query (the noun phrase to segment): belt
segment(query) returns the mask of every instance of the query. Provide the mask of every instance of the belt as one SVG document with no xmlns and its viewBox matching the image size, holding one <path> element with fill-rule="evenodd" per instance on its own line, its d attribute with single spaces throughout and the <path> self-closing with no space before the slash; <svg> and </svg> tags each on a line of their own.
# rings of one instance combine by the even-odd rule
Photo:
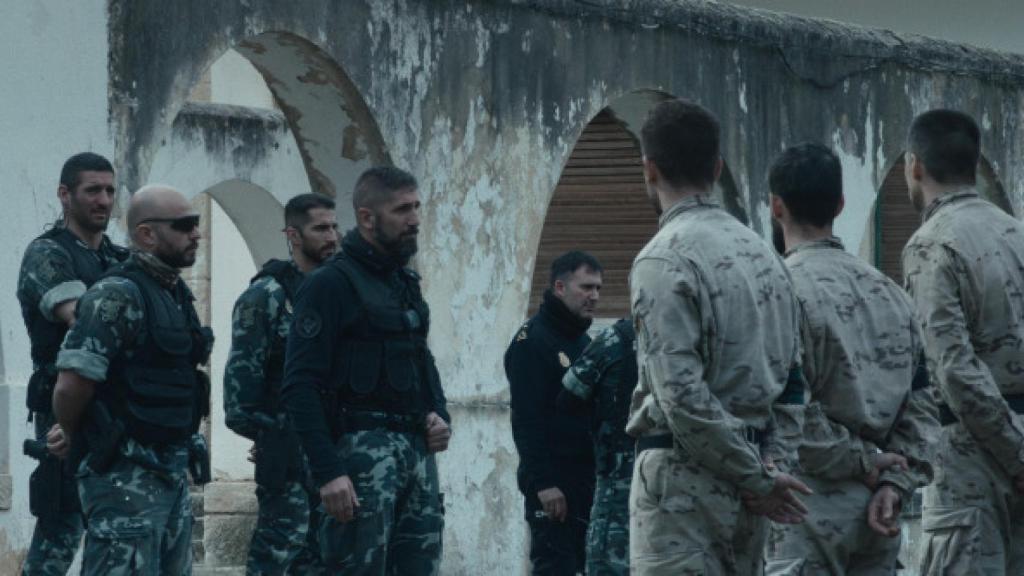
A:
<svg viewBox="0 0 1024 576">
<path fill-rule="evenodd" d="M 403 414 L 395 414 L 384 412 L 350 411 L 342 411 L 341 420 L 341 432 L 352 432 L 385 429 L 393 432 L 413 434 L 424 434 L 424 422 L 422 416 Z"/>
<path fill-rule="evenodd" d="M 637 441 L 636 449 L 638 454 L 646 450 L 653 449 L 672 449 L 674 446 L 674 437 L 670 434 L 660 434 L 640 437 Z M 766 435 L 765 431 L 751 427 L 745 427 L 744 436 L 747 441 L 757 445 L 763 445 Z"/>
<path fill-rule="evenodd" d="M 957 423 L 960 421 L 958 417 L 952 411 L 947 404 L 941 402 L 938 406 L 939 410 L 939 420 L 941 425 L 945 426 Z M 1009 394 L 1003 396 L 1012 411 L 1018 414 L 1024 414 L 1024 394 Z"/>
</svg>

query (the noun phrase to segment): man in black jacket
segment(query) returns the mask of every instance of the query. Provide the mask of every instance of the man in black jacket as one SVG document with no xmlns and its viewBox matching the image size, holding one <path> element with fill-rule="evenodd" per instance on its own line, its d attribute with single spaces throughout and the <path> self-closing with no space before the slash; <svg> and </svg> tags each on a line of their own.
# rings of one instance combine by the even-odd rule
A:
<svg viewBox="0 0 1024 576">
<path fill-rule="evenodd" d="M 592 321 L 602 282 L 602 268 L 594 256 L 575 251 L 562 255 L 552 263 L 549 287 L 538 313 L 519 329 L 504 357 L 504 367 L 510 384 L 512 429 L 520 460 L 517 476 L 520 489 L 524 493 L 526 518 L 531 534 L 530 555 L 535 575 L 561 575 L 583 573 L 585 562 L 585 540 L 593 494 L 594 455 L 589 435 L 589 419 L 586 413 L 567 414 L 556 409 L 556 399 L 561 389 L 563 375 L 590 342 L 586 332 Z"/>
<path fill-rule="evenodd" d="M 332 573 L 380 575 L 385 574 L 431 575 L 438 573 L 442 547 L 443 516 L 434 454 L 448 448 L 450 420 L 434 359 L 426 345 L 430 313 L 421 293 L 418 274 L 406 266 L 417 249 L 420 203 L 415 177 L 392 166 L 369 169 L 358 179 L 353 197 L 357 226 L 342 239 L 341 251 L 308 276 L 295 298 L 293 320 L 288 337 L 282 398 L 305 452 L 327 516 L 320 528 L 322 558 Z"/>
</svg>

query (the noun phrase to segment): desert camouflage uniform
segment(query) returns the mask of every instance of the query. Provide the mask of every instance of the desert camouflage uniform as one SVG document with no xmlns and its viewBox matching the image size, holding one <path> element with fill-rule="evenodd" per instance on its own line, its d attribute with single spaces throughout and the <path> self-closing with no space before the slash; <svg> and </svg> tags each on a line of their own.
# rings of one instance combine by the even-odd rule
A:
<svg viewBox="0 0 1024 576">
<path fill-rule="evenodd" d="M 129 438 L 121 444 L 120 455 L 109 470 L 98 474 L 89 467 L 87 457 L 78 469 L 79 491 L 87 526 L 82 575 L 188 575 L 192 572 L 191 539 L 193 522 L 187 473 L 188 451 L 185 444 L 156 448 L 146 447 Z M 76 323 L 68 333 L 56 363 L 57 369 L 72 371 L 87 379 L 97 382 L 97 390 L 106 384 L 110 364 L 138 354 L 146 337 L 143 300 L 139 288 L 131 280 L 116 276 L 102 279 L 87 291 L 79 301 Z M 177 271 L 168 267 L 151 255 L 134 252 L 131 257 L 165 286 L 177 279 Z"/>
<path fill-rule="evenodd" d="M 706 197 L 687 197 L 661 215 L 660 230 L 636 258 L 630 280 L 640 379 L 633 396 L 627 432 L 643 441 L 671 434 L 673 448 L 641 450 L 635 465 L 630 498 L 630 555 L 633 574 L 761 574 L 768 521 L 745 512 L 740 496 L 742 490 L 766 495 L 775 481 L 763 462 L 764 450 L 777 445 L 771 436 L 777 427 L 773 404 L 801 403 L 804 385 L 799 374 L 799 310 L 783 263 L 763 240 Z"/>
<path fill-rule="evenodd" d="M 630 319 L 622 319 L 614 326 L 606 328 L 590 343 L 563 378 L 563 386 L 571 393 L 592 405 L 594 420 L 592 430 L 597 468 L 597 478 L 586 543 L 586 573 L 590 576 L 629 575 L 629 495 L 635 457 L 635 441 L 624 430 L 632 390 L 636 383 L 635 338 Z"/>
<path fill-rule="evenodd" d="M 923 363 L 923 345 L 912 307 L 905 293 L 882 273 L 845 251 L 837 237 L 801 244 L 787 253 L 786 260 L 804 316 L 802 365 L 811 394 L 804 421 L 804 433 L 795 470 L 815 493 L 801 498 L 809 509 L 808 521 L 798 525 L 773 525 L 768 550 L 768 575 L 825 574 L 895 574 L 900 540 L 875 533 L 867 524 L 867 506 L 873 494 L 863 481 L 872 469 L 874 456 L 880 451 L 900 453 L 909 461 L 909 471 L 885 470 L 879 481 L 898 488 L 904 504 L 909 504 L 914 490 L 929 483 L 932 474 L 929 443 L 938 433 L 937 410 Z"/>
<path fill-rule="evenodd" d="M 227 426 L 237 433 L 256 442 L 255 458 L 259 467 L 264 458 L 281 458 L 282 454 L 268 454 L 261 451 L 261 435 L 270 425 L 291 429 L 282 407 L 276 406 L 280 390 L 269 390 L 268 386 L 279 387 L 280 382 L 268 382 L 267 375 L 272 370 L 278 374 L 283 370 L 284 353 L 292 312 L 285 288 L 272 276 L 260 276 L 244 291 L 235 304 L 232 321 L 232 346 L 224 375 L 224 404 Z M 319 553 L 315 541 L 316 526 L 310 523 L 311 508 L 309 488 L 299 457 L 297 466 L 291 464 L 280 486 L 259 485 L 261 479 L 257 473 L 258 520 L 250 542 L 246 573 L 271 575 L 319 573 Z M 312 554 L 301 554 L 310 545 L 315 546 Z M 300 553 L 304 559 L 302 567 L 297 565 Z"/>
<path fill-rule="evenodd" d="M 54 239 L 37 238 L 28 245 L 23 256 L 18 280 L 17 297 L 22 306 L 43 317 L 47 322 L 62 323 L 53 313 L 56 305 L 79 298 L 86 292 L 86 284 L 76 276 L 71 254 Z M 65 575 L 70 567 L 80 542 L 83 529 L 82 514 L 76 501 L 54 519 L 37 521 L 23 569 L 25 576 L 42 575 Z M 33 413 L 36 440 L 45 440 L 46 434 L 56 421 L 50 411 Z M 97 251 L 91 251 L 103 266 L 117 262 L 119 257 L 109 240 L 105 238 Z M 68 473 L 63 481 L 71 483 L 65 493 L 75 494 L 73 474 Z M 41 370 L 44 366 L 36 365 L 33 370 Z M 80 243 L 83 248 L 88 249 L 84 243 Z"/>
<path fill-rule="evenodd" d="M 1024 574 L 1024 497 L 1014 489 L 1014 478 L 1024 473 L 1024 421 L 1019 413 L 1024 384 L 1021 350 L 1024 328 L 1024 226 L 969 188 L 937 198 L 924 212 L 924 222 L 902 252 L 907 285 L 921 320 L 929 368 L 947 408 L 936 450 L 934 483 L 924 490 L 922 574 Z"/>
</svg>

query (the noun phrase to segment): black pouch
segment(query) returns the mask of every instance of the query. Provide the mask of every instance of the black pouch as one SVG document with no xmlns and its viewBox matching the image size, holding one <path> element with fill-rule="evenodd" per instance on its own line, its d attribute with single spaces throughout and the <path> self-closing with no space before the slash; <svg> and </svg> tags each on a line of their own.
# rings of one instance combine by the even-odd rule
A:
<svg viewBox="0 0 1024 576">
<path fill-rule="evenodd" d="M 61 509 L 62 477 L 62 466 L 60 461 L 53 457 L 49 456 L 42 459 L 36 469 L 31 473 L 29 481 L 29 504 L 32 515 L 44 522 L 55 519 L 59 516 Z"/>
<path fill-rule="evenodd" d="M 393 389 L 402 392 L 419 387 L 419 375 L 416 363 L 417 348 L 415 343 L 411 341 L 398 340 L 385 343 L 385 364 L 389 383 Z"/>
<path fill-rule="evenodd" d="M 346 368 L 348 373 L 348 383 L 353 392 L 359 395 L 367 395 L 375 389 L 380 379 L 383 346 L 380 342 L 372 341 L 352 341 L 347 343 L 344 351 Z"/>
<path fill-rule="evenodd" d="M 256 441 L 256 452 L 254 478 L 257 485 L 272 493 L 276 493 L 282 491 L 287 480 L 290 457 L 288 453 L 289 447 L 287 436 L 287 431 L 278 426 L 263 428 Z"/>
<path fill-rule="evenodd" d="M 52 412 L 52 398 L 57 376 L 57 371 L 51 367 L 44 367 L 35 371 L 29 379 L 26 396 L 26 405 L 29 411 L 33 412 L 48 413 Z"/>
</svg>

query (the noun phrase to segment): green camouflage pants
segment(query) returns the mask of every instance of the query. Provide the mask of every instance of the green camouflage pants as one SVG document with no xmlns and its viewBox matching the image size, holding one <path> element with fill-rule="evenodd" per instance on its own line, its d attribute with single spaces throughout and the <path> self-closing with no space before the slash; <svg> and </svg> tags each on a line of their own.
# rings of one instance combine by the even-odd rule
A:
<svg viewBox="0 0 1024 576">
<path fill-rule="evenodd" d="M 590 576 L 629 576 L 629 500 L 631 476 L 597 476 L 593 507 L 591 512 L 586 545 L 586 573 Z"/>
<path fill-rule="evenodd" d="M 191 539 L 193 522 L 186 471 L 188 457 L 186 447 L 174 447 L 160 452 L 155 459 L 165 470 L 156 471 L 124 456 L 117 458 L 109 471 L 95 474 L 84 462 L 79 471 L 79 491 L 88 527 L 86 537 L 82 571 L 82 576 L 138 576 L 189 575 L 192 571 Z"/>
<path fill-rule="evenodd" d="M 256 492 L 259 505 L 258 520 L 250 542 L 246 571 L 248 575 L 278 575 L 298 573 L 293 568 L 296 559 L 307 544 L 307 536 L 310 524 L 309 500 L 302 482 L 298 480 L 286 481 L 282 490 L 274 491 L 258 486 Z"/>
<path fill-rule="evenodd" d="M 744 510 L 737 488 L 715 477 L 678 449 L 652 449 L 641 452 L 636 459 L 630 495 L 630 560 L 633 575 L 711 576 L 732 575 L 743 576 L 757 576 L 763 573 L 763 553 L 768 527 L 767 520 L 749 514 Z"/>
<path fill-rule="evenodd" d="M 900 537 L 888 538 L 873 531 L 867 523 L 867 508 L 873 493 L 858 480 L 825 481 L 810 477 L 800 477 L 814 491 L 813 495 L 800 495 L 801 500 L 809 509 L 807 521 L 798 525 L 772 524 L 768 545 L 766 574 L 770 576 L 852 575 L 867 576 L 896 574 Z"/>
<path fill-rule="evenodd" d="M 68 572 L 80 543 L 83 530 L 82 513 L 76 510 L 62 513 L 56 518 L 44 520 L 37 520 L 25 562 L 21 573 L 26 576 L 64 576 Z M 37 440 L 45 440 L 47 433 L 56 420 L 51 413 L 37 413 L 34 416 L 35 435 Z M 74 477 L 69 475 L 62 481 L 75 483 Z"/>
<path fill-rule="evenodd" d="M 959 423 L 943 427 L 935 455 L 935 475 L 933 483 L 924 489 L 922 517 L 923 539 L 921 576 L 956 574 L 989 575 L 1011 575 L 1024 574 L 1024 497 L 1015 491 L 1012 480 L 984 449 L 978 445 Z"/>
<path fill-rule="evenodd" d="M 371 430 L 344 434 L 337 445 L 340 456 L 344 459 L 360 505 L 353 520 L 343 524 L 326 515 L 320 527 L 321 556 L 332 572 L 350 575 L 399 576 L 421 576 L 438 574 L 442 548 L 443 516 L 435 457 L 427 453 L 424 437 L 384 430 Z"/>
</svg>

